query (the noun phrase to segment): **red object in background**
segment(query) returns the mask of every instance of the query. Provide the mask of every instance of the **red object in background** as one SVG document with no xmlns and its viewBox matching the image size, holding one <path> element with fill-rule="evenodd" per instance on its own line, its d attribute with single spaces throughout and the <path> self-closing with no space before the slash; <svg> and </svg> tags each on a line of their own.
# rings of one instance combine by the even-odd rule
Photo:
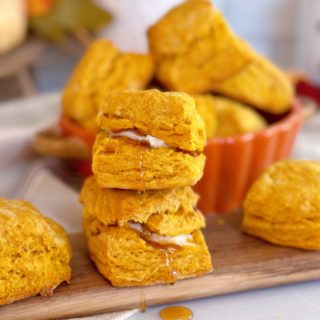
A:
<svg viewBox="0 0 320 320">
<path fill-rule="evenodd" d="M 85 129 L 80 126 L 64 115 L 62 114 L 59 121 L 59 127 L 61 128 L 63 135 L 67 137 L 70 136 L 76 137 L 86 143 L 91 154 L 91 152 L 96 136 L 96 132 Z M 92 163 L 91 159 L 86 160 L 74 160 L 70 162 L 78 171 L 83 177 L 87 177 L 92 175 L 91 163 Z"/>
<path fill-rule="evenodd" d="M 317 103 L 318 107 L 320 107 L 320 87 L 305 80 L 299 80 L 296 84 L 296 92 L 298 96 L 304 96 L 309 98 L 313 100 Z"/>
<path fill-rule="evenodd" d="M 233 137 L 217 138 L 208 139 L 205 153 L 207 158 L 203 177 L 195 187 L 195 189 L 200 195 L 199 208 L 205 213 L 227 213 L 240 208 L 248 190 L 252 184 L 261 174 L 266 168 L 275 162 L 289 157 L 298 131 L 302 122 L 302 113 L 301 108 L 296 101 L 293 106 L 292 110 L 282 119 L 270 125 L 264 130 Z"/>
</svg>

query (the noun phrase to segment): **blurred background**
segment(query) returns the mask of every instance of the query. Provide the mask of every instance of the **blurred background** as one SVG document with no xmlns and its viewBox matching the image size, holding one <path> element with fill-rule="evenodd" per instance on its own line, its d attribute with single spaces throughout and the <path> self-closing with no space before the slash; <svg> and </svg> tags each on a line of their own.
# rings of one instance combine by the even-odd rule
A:
<svg viewBox="0 0 320 320">
<path fill-rule="evenodd" d="M 130 51 L 145 52 L 147 48 L 145 33 L 146 28 L 173 6 L 183 1 L 180 0 L 57 0 L 0 0 L 0 101 L 62 89 L 71 71 L 86 47 L 94 37 L 102 37 L 111 39 L 123 50 Z M 224 13 L 227 20 L 237 34 L 248 41 L 258 51 L 286 70 L 301 70 L 315 83 L 320 83 L 320 0 L 214 0 L 215 5 Z"/>
</svg>

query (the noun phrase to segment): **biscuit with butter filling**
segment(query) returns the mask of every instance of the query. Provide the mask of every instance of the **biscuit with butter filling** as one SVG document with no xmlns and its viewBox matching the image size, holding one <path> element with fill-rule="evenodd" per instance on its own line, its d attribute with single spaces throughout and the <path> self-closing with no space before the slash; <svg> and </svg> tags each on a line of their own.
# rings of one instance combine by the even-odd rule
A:
<svg viewBox="0 0 320 320">
<path fill-rule="evenodd" d="M 116 286 L 148 285 L 158 283 L 171 283 L 183 278 L 192 277 L 206 273 L 211 270 L 211 258 L 200 230 L 206 224 L 203 215 L 195 208 L 198 198 L 190 187 L 142 192 L 133 190 L 101 189 L 93 177 L 87 179 L 82 189 L 79 200 L 84 204 L 83 217 L 83 225 L 87 240 L 90 256 L 95 263 L 99 271 Z"/>
<path fill-rule="evenodd" d="M 157 90 L 113 92 L 107 95 L 105 104 L 101 109 L 97 119 L 98 124 L 105 132 L 98 134 L 93 149 L 93 162 L 92 169 L 100 187 L 143 190 L 154 189 L 164 189 L 194 185 L 202 176 L 205 158 L 202 152 L 206 142 L 205 127 L 200 115 L 197 113 L 194 99 L 188 95 L 183 93 L 161 92 Z"/>
<path fill-rule="evenodd" d="M 206 157 L 202 154 L 192 154 L 167 147 L 152 148 L 147 144 L 143 144 L 130 138 L 122 137 L 110 137 L 106 132 L 100 132 L 97 137 L 93 149 L 93 160 L 92 169 L 100 187 L 107 188 L 132 189 L 140 190 L 159 189 L 164 189 L 194 185 L 202 176 Z"/>
<path fill-rule="evenodd" d="M 153 232 L 167 236 L 174 236 L 180 234 L 186 234 L 204 227 L 205 223 L 203 215 L 195 209 L 199 196 L 189 187 L 140 192 L 135 190 L 125 190 L 104 188 L 100 188 L 94 177 L 90 177 L 85 182 L 82 188 L 80 196 L 80 200 L 85 206 L 85 220 L 89 223 L 93 220 L 98 220 L 100 225 L 112 225 L 125 226 L 131 221 L 137 223 L 144 224 Z M 94 223 L 92 232 L 94 235 L 96 229 L 99 225 Z"/>
<path fill-rule="evenodd" d="M 108 94 L 104 104 L 101 108 L 97 118 L 97 122 L 100 128 L 109 132 L 120 132 L 123 130 L 136 130 L 139 134 L 153 136 L 161 140 L 170 147 L 177 148 L 189 152 L 202 152 L 204 148 L 206 139 L 203 121 L 197 112 L 195 102 L 193 98 L 187 94 L 174 92 L 161 92 L 155 89 L 150 90 L 134 90 L 122 92 L 116 92 Z"/>
<path fill-rule="evenodd" d="M 183 246 L 169 245 L 158 245 L 146 240 L 140 236 L 139 232 L 133 229 L 124 227 L 112 227 L 107 227 L 102 233 L 93 236 L 89 238 L 88 244 L 90 256 L 96 265 L 101 274 L 105 276 L 114 286 L 144 286 L 162 283 L 173 283 L 178 280 L 202 275 L 212 270 L 210 255 L 201 232 L 198 229 L 191 234 L 192 238 L 188 245 Z"/>
</svg>

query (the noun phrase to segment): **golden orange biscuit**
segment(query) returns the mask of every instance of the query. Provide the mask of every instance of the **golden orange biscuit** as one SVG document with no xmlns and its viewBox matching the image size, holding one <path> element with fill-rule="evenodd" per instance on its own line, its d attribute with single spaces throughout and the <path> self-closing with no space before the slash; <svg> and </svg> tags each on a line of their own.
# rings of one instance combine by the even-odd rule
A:
<svg viewBox="0 0 320 320">
<path fill-rule="evenodd" d="M 160 147 L 152 148 L 147 144 L 142 143 L 126 137 L 110 137 L 106 132 L 101 132 L 97 136 L 93 149 L 93 160 L 92 169 L 95 176 L 100 187 L 111 188 L 145 190 L 152 189 L 163 189 L 187 186 L 192 186 L 202 177 L 205 161 L 205 157 L 202 153 L 196 154 L 181 151 L 167 147 Z"/>
<path fill-rule="evenodd" d="M 217 9 L 213 8 L 209 0 L 190 0 L 184 2 L 171 10 L 158 21 L 148 30 L 149 44 L 150 51 L 156 59 L 156 76 L 165 86 L 171 90 L 182 91 L 190 93 L 202 93 L 211 90 L 213 85 L 220 82 L 242 68 L 250 61 L 251 57 L 246 48 L 240 43 L 237 40 Z"/>
<path fill-rule="evenodd" d="M 195 208 L 198 198 L 190 187 L 140 192 L 135 190 L 103 189 L 99 187 L 94 177 L 89 177 L 81 190 L 80 199 L 84 206 L 83 215 L 83 225 L 87 240 L 90 256 L 95 263 L 99 271 L 116 286 L 148 285 L 158 283 L 171 283 L 183 278 L 191 277 L 207 273 L 212 269 L 210 256 L 202 235 L 199 229 L 204 227 L 205 223 L 203 215 Z"/>
<path fill-rule="evenodd" d="M 96 40 L 88 49 L 75 69 L 64 90 L 62 99 L 63 111 L 67 116 L 85 128 L 94 130 L 97 129 L 96 118 L 99 108 L 103 103 L 108 92 L 129 89 L 144 89 L 153 75 L 153 61 L 149 55 L 120 52 L 110 41 L 104 40 Z"/>
<path fill-rule="evenodd" d="M 65 281 L 69 281 L 71 277 L 70 261 L 71 257 L 71 249 L 69 241 L 65 231 L 56 223 L 50 219 L 44 216 L 29 203 L 25 201 L 11 200 L 0 199 L 0 305 L 2 305 L 39 294 L 44 295 L 51 295 L 56 287 L 61 283 Z"/>
<path fill-rule="evenodd" d="M 196 95 L 195 98 L 198 111 L 204 121 L 206 128 L 207 138 L 220 137 L 225 137 L 238 135 L 246 133 L 260 131 L 267 127 L 267 123 L 262 116 L 253 109 L 245 105 L 233 100 L 219 96 L 207 95 Z"/>
<path fill-rule="evenodd" d="M 224 81 L 214 89 L 215 92 L 252 105 L 259 109 L 275 114 L 279 114 L 287 111 L 292 104 L 293 96 L 293 88 L 290 82 L 284 73 L 277 68 L 270 62 L 264 58 L 255 54 L 252 62 L 243 69 Z"/>
<path fill-rule="evenodd" d="M 150 90 L 135 90 L 120 92 L 114 92 L 107 95 L 104 105 L 101 107 L 97 120 L 99 127 L 109 132 L 118 132 L 124 130 L 135 130 L 139 134 L 152 136 L 163 141 L 170 147 L 177 148 L 186 151 L 191 151 L 202 152 L 204 148 L 206 140 L 204 124 L 196 109 L 194 98 L 184 93 L 170 92 L 161 92 L 155 89 Z"/>
<path fill-rule="evenodd" d="M 167 236 L 175 236 L 179 234 L 187 234 L 204 227 L 205 223 L 203 215 L 195 209 L 198 199 L 198 195 L 189 187 L 178 188 L 153 191 L 147 191 L 141 192 L 134 190 L 125 190 L 104 188 L 100 188 L 94 177 L 90 177 L 85 182 L 81 190 L 80 199 L 84 206 L 84 222 L 86 225 L 86 229 L 90 231 L 90 235 L 99 232 L 103 225 L 110 225 L 125 226 L 131 221 L 146 225 L 150 231 Z"/>
<path fill-rule="evenodd" d="M 291 160 L 279 162 L 272 166 L 254 183 L 247 196 L 244 203 L 244 216 L 242 225 L 242 229 L 247 233 L 261 238 L 274 244 L 311 250 L 320 250 L 320 161 Z"/>
<path fill-rule="evenodd" d="M 245 105 L 230 99 L 217 96 L 213 98 L 216 109 L 217 117 L 217 128 L 216 135 L 219 137 L 225 137 L 238 135 L 262 130 L 267 127 L 267 123 L 261 115 L 253 109 Z"/>
<path fill-rule="evenodd" d="M 160 283 L 173 283 L 178 280 L 202 275 L 212 270 L 211 259 L 202 234 L 199 230 L 194 231 L 189 245 L 183 246 L 164 246 L 153 244 L 141 237 L 137 231 L 126 227 L 112 227 L 108 227 L 102 232 L 89 238 L 88 244 L 90 256 L 95 263 L 99 271 L 115 286 L 145 286 Z"/>
<path fill-rule="evenodd" d="M 98 133 L 93 149 L 93 160 L 92 169 L 100 187 L 109 188 L 147 190 L 152 189 L 163 189 L 187 186 L 192 186 L 201 178 L 205 161 L 205 157 L 202 152 L 206 142 L 205 126 L 196 108 L 194 99 L 187 94 L 171 92 L 161 92 L 157 90 L 133 90 L 129 91 L 108 93 L 105 104 L 101 109 L 97 118 L 98 125 L 107 132 Z"/>
<path fill-rule="evenodd" d="M 205 94 L 200 95 L 195 95 L 194 98 L 196 103 L 196 107 L 199 114 L 203 120 L 205 124 L 206 131 L 206 135 L 207 139 L 209 139 L 215 137 L 217 133 L 217 112 L 215 103 L 213 95 Z"/>
<path fill-rule="evenodd" d="M 171 10 L 150 28 L 148 32 L 150 52 L 154 55 L 156 66 L 156 77 L 167 89 L 186 92 L 194 94 L 210 92 L 221 93 L 265 111 L 277 114 L 284 113 L 291 107 L 293 96 L 293 90 L 289 81 L 282 72 L 265 59 L 261 57 L 245 43 L 233 34 L 219 11 L 213 7 L 210 0 L 187 0 Z"/>
</svg>

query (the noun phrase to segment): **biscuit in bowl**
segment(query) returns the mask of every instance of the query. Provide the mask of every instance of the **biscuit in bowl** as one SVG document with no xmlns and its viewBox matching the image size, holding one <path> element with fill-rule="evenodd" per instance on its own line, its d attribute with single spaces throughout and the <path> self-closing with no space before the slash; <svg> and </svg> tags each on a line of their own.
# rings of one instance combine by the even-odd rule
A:
<svg viewBox="0 0 320 320">
<path fill-rule="evenodd" d="M 194 99 L 188 95 L 183 93 L 168 92 L 164 93 L 157 90 L 133 90 L 131 91 L 115 92 L 107 95 L 105 104 L 101 109 L 97 118 L 98 125 L 106 132 L 98 133 L 93 149 L 93 172 L 96 177 L 100 187 L 143 190 L 154 189 L 163 189 L 193 185 L 201 178 L 206 157 L 202 153 L 206 142 L 205 125 L 196 110 Z"/>
<path fill-rule="evenodd" d="M 256 132 L 264 129 L 268 126 L 266 120 L 256 111 L 248 106 L 228 98 L 206 94 L 207 95 L 195 95 L 195 99 L 198 112 L 204 121 L 206 129 L 207 137 L 209 139 L 215 137 L 229 137 L 243 134 L 251 132 Z"/>
<path fill-rule="evenodd" d="M 250 54 L 242 44 L 238 42 L 220 12 L 215 8 L 213 8 L 209 0 L 188 0 L 169 11 L 152 26 L 148 30 L 149 45 L 150 51 L 154 55 L 156 66 L 156 76 L 161 83 L 171 90 L 182 91 L 195 94 L 211 91 L 213 84 L 219 83 L 241 69 L 249 62 L 251 58 Z"/>
<path fill-rule="evenodd" d="M 217 137 L 224 137 L 240 135 L 245 133 L 261 131 L 267 127 L 267 122 L 258 112 L 251 108 L 243 104 L 233 100 L 215 95 L 214 100 L 216 109 L 217 117 L 217 129 L 216 133 Z"/>
<path fill-rule="evenodd" d="M 292 107 L 294 91 L 292 85 L 284 73 L 265 58 L 253 52 L 252 51 L 253 60 L 247 66 L 215 87 L 213 91 L 215 92 L 253 106 L 259 109 L 272 114 L 279 114 L 287 112 Z"/>
<path fill-rule="evenodd" d="M 206 131 L 206 135 L 207 139 L 209 139 L 215 137 L 217 133 L 217 125 L 218 127 L 217 118 L 217 113 L 215 101 L 213 96 L 209 94 L 197 94 L 199 95 L 194 95 L 194 98 L 196 103 L 196 107 L 199 114 L 203 120 L 205 125 Z"/>
<path fill-rule="evenodd" d="M 104 40 L 95 40 L 90 46 L 73 72 L 63 92 L 62 104 L 64 114 L 86 129 L 93 130 L 97 130 L 96 118 L 100 105 L 103 104 L 104 99 L 107 92 L 129 89 L 143 89 L 149 82 L 153 74 L 153 61 L 150 55 L 120 52 L 110 41 Z"/>
<path fill-rule="evenodd" d="M 259 55 L 248 45 L 234 34 L 227 24 L 219 10 L 212 6 L 211 1 L 207 0 L 187 0 L 167 13 L 148 30 L 149 45 L 150 51 L 155 58 L 156 77 L 167 89 L 195 94 L 210 92 L 221 94 L 251 105 L 257 108 L 273 114 L 281 114 L 289 110 L 292 105 L 293 95 L 293 89 L 287 77 L 270 62 Z"/>
<path fill-rule="evenodd" d="M 0 305 L 6 304 L 39 294 L 42 295 L 51 295 L 56 287 L 64 281 L 68 282 L 71 277 L 70 258 L 71 260 L 71 247 L 67 236 L 64 230 L 56 223 L 50 219 L 44 216 L 29 203 L 25 201 L 11 200 L 0 199 L 0 301 Z"/>
<path fill-rule="evenodd" d="M 198 198 L 190 187 L 182 188 L 142 192 L 131 190 L 109 189 L 101 189 L 92 176 L 85 183 L 81 191 L 80 200 L 84 206 L 83 224 L 88 244 L 90 256 L 95 263 L 99 271 L 115 286 L 142 286 L 160 283 L 172 283 L 180 279 L 201 275 L 212 270 L 210 255 L 200 229 L 204 227 L 205 221 L 201 213 L 194 208 Z"/>
<path fill-rule="evenodd" d="M 244 203 L 244 216 L 242 224 L 242 228 L 246 233 L 256 236 L 274 244 L 310 250 L 320 250 L 320 161 L 286 160 L 275 164 L 265 171 L 265 172 L 253 185 L 249 191 Z"/>
</svg>

